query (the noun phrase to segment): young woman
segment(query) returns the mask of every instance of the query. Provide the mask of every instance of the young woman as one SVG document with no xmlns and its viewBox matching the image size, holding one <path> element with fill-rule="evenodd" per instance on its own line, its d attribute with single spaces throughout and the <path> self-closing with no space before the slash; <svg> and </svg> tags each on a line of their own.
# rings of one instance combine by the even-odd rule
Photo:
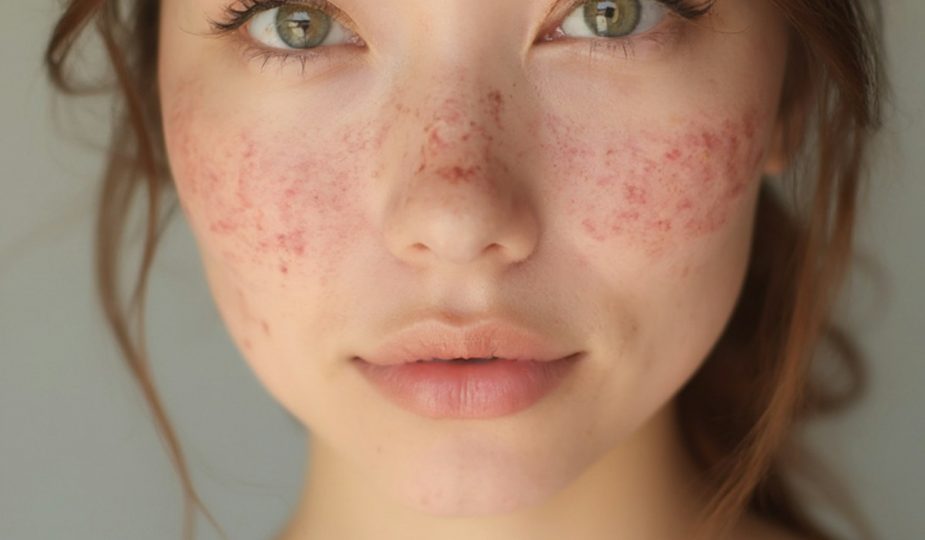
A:
<svg viewBox="0 0 925 540">
<path fill-rule="evenodd" d="M 213 297 L 232 338 L 262 384 L 310 433 L 311 456 L 301 501 L 277 539 L 727 539 L 837 538 L 817 524 L 793 488 L 797 422 L 845 400 L 808 374 L 817 347 L 828 339 L 858 376 L 856 350 L 831 322 L 831 307 L 850 257 L 855 206 L 869 139 L 878 124 L 879 67 L 875 3 L 857 0 L 439 0 L 70 0 L 50 40 L 46 62 L 59 89 L 75 91 L 65 64 L 73 44 L 91 21 L 104 41 L 123 104 L 101 193 L 98 236 L 98 272 L 102 299 L 117 339 L 169 442 L 192 509 L 201 504 L 150 378 L 142 331 L 145 282 L 161 228 L 177 200 L 195 235 Z M 139 190 L 148 210 L 144 257 L 132 299 L 121 299 L 115 288 L 128 206 Z"/>
</svg>

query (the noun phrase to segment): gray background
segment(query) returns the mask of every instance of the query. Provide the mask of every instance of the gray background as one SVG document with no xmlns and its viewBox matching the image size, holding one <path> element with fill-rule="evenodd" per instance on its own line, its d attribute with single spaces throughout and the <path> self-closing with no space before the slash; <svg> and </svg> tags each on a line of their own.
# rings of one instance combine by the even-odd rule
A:
<svg viewBox="0 0 925 540">
<path fill-rule="evenodd" d="M 56 111 L 41 66 L 41 52 L 57 11 L 55 0 L 6 1 L 0 24 L 0 157 L 2 164 L 0 183 L 0 539 L 180 539 L 182 503 L 179 484 L 141 397 L 110 340 L 96 304 L 92 279 L 91 236 L 94 197 L 106 139 L 107 109 L 105 98 L 62 101 Z M 886 289 L 856 273 L 842 302 L 844 315 L 867 351 L 872 369 L 871 393 L 861 407 L 809 430 L 812 446 L 841 474 L 884 540 L 925 538 L 925 394 L 923 287 L 925 216 L 925 88 L 923 72 L 925 4 L 919 0 L 886 0 L 889 50 L 896 96 L 870 194 L 868 219 L 861 224 L 859 248 L 886 267 Z M 267 538 L 285 520 L 299 493 L 305 447 L 303 434 L 259 384 L 231 344 L 211 302 L 190 234 L 183 219 L 174 220 L 159 254 L 150 286 L 149 337 L 155 375 L 205 501 L 233 539 Z M 200 519 L 199 539 L 218 538 Z"/>
</svg>

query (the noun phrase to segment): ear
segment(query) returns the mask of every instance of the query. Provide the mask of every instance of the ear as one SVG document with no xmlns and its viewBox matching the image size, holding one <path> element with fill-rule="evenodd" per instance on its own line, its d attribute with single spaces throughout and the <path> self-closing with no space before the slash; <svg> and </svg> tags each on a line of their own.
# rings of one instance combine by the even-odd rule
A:
<svg viewBox="0 0 925 540">
<path fill-rule="evenodd" d="M 808 60 L 800 47 L 791 43 L 789 56 L 776 120 L 762 172 L 764 176 L 777 177 L 781 175 L 790 167 L 803 143 L 809 123 L 810 113 L 813 106 L 813 76 L 808 67 Z"/>
<path fill-rule="evenodd" d="M 787 136 L 785 135 L 786 129 L 784 120 L 779 119 L 775 125 L 770 144 L 765 160 L 762 172 L 762 176 L 778 177 L 786 170 L 791 160 L 786 143 Z"/>
<path fill-rule="evenodd" d="M 804 139 L 807 126 L 807 99 L 802 99 L 796 102 L 791 102 L 788 107 L 782 109 L 775 124 L 762 173 L 766 176 L 775 177 L 782 175 L 792 163 Z"/>
</svg>

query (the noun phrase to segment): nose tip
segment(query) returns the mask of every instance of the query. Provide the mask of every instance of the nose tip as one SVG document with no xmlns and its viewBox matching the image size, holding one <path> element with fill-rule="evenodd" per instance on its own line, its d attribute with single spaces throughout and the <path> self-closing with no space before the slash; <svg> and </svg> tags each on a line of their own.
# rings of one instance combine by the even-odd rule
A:
<svg viewBox="0 0 925 540">
<path fill-rule="evenodd" d="M 536 220 L 523 198 L 516 195 L 512 185 L 499 188 L 498 183 L 503 181 L 504 175 L 496 172 L 508 170 L 505 166 L 485 164 L 469 166 L 445 166 L 415 177 L 415 183 L 408 188 L 389 213 L 390 217 L 385 233 L 386 241 L 391 251 L 396 257 L 417 267 L 442 264 L 465 265 L 488 261 L 495 265 L 511 264 L 526 259 L 532 253 L 536 240 Z"/>
<path fill-rule="evenodd" d="M 530 214 L 511 212 L 504 222 L 472 211 L 467 216 L 435 216 L 426 221 L 407 226 L 410 236 L 395 235 L 391 247 L 394 254 L 401 259 L 418 267 L 445 263 L 457 266 L 488 263 L 496 266 L 515 263 L 526 259 L 532 251 L 533 239 L 520 231 L 528 230 L 534 226 L 526 217 Z"/>
<path fill-rule="evenodd" d="M 385 225 L 386 242 L 394 256 L 416 266 L 450 264 L 458 266 L 488 261 L 497 266 L 524 260 L 533 250 L 537 239 L 536 220 L 522 192 L 524 185 L 523 178 L 518 178 L 519 169 L 509 166 L 510 158 L 502 138 L 519 136 L 503 125 L 504 99 L 498 89 L 481 88 L 469 94 L 457 94 L 433 101 L 434 105 L 409 119 L 405 125 L 409 133 L 403 155 L 417 156 L 417 160 L 397 168 L 392 180 L 390 202 Z"/>
</svg>

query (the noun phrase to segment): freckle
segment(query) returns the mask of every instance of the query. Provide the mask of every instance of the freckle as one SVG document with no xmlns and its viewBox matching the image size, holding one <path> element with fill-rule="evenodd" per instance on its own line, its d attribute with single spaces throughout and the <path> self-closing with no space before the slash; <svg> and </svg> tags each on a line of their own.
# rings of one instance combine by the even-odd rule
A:
<svg viewBox="0 0 925 540">
<path fill-rule="evenodd" d="M 502 94 L 497 89 L 492 91 L 487 94 L 490 110 L 490 115 L 496 124 L 496 125 L 501 126 L 501 115 L 503 108 L 504 102 Z"/>
<path fill-rule="evenodd" d="M 234 232 L 237 228 L 237 224 L 233 222 L 226 219 L 219 219 L 219 220 L 212 222 L 209 227 L 212 232 L 219 234 L 230 234 Z"/>
<path fill-rule="evenodd" d="M 249 159 L 253 157 L 255 152 L 254 147 L 254 142 L 250 138 L 246 136 L 242 136 L 243 141 L 243 145 L 245 149 L 243 153 L 243 159 Z"/>
<path fill-rule="evenodd" d="M 744 190 L 745 186 L 745 182 L 741 180 L 736 180 L 738 181 L 733 182 L 729 189 L 727 190 L 726 195 L 728 199 L 734 199 L 740 195 Z"/>
<path fill-rule="evenodd" d="M 481 170 L 480 166 L 477 165 L 465 168 L 459 166 L 445 167 L 438 170 L 437 174 L 455 184 L 462 182 L 467 182 Z"/>
<path fill-rule="evenodd" d="M 719 137 L 713 133 L 707 132 L 703 132 L 701 135 L 702 140 L 704 145 L 708 150 L 712 151 L 716 150 L 719 146 Z"/>
<path fill-rule="evenodd" d="M 590 218 L 586 218 L 582 221 L 582 225 L 585 231 L 595 240 L 600 241 L 604 241 L 605 239 L 604 235 L 599 232 L 597 228 L 593 222 Z"/>
<path fill-rule="evenodd" d="M 618 218 L 622 220 L 631 221 L 637 221 L 640 216 L 639 212 L 635 211 L 630 212 L 622 212 L 618 214 Z"/>
<path fill-rule="evenodd" d="M 431 145 L 441 148 L 445 147 L 447 145 L 446 141 L 442 139 L 436 127 L 432 127 L 430 130 L 429 141 Z"/>
<path fill-rule="evenodd" d="M 647 194 L 645 189 L 639 186 L 631 184 L 627 184 L 624 188 L 624 195 L 627 201 L 636 204 L 645 204 L 647 201 Z"/>
<path fill-rule="evenodd" d="M 754 138 L 755 132 L 755 120 L 752 114 L 749 114 L 745 120 L 745 135 L 750 139 Z"/>
</svg>

